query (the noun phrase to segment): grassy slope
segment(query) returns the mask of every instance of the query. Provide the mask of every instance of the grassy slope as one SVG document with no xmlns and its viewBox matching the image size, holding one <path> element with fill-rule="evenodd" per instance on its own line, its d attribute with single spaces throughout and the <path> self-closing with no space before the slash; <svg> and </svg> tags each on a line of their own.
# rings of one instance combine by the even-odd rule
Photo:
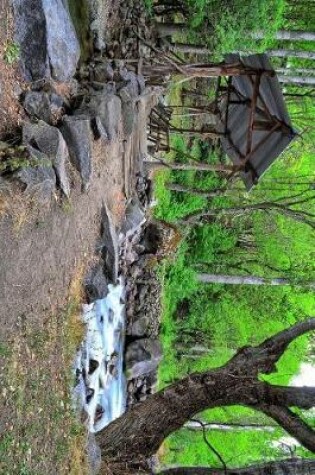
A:
<svg viewBox="0 0 315 475">
<path fill-rule="evenodd" d="M 87 462 L 85 458 L 86 432 L 73 412 L 73 403 L 70 390 L 73 386 L 73 375 L 71 371 L 74 355 L 78 345 L 82 340 L 84 330 L 79 316 L 82 299 L 82 279 L 85 268 L 79 266 L 70 287 L 68 301 L 63 310 L 56 314 L 48 315 L 40 328 L 33 328 L 30 322 L 21 320 L 20 327 L 16 330 L 14 339 L 9 346 L 0 344 L 0 362 L 4 364 L 2 387 L 2 395 L 4 399 L 1 416 L 2 426 L 0 432 L 0 473 L 4 475 L 42 475 L 50 473 L 77 475 L 84 475 L 88 473 Z"/>
</svg>

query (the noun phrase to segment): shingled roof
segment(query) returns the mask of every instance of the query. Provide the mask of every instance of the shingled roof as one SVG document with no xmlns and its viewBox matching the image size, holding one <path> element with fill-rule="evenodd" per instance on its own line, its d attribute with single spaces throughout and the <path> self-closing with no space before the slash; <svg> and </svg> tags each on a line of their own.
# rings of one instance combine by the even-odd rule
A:
<svg viewBox="0 0 315 475">
<path fill-rule="evenodd" d="M 247 57 L 240 57 L 237 53 L 226 57 L 226 63 L 240 63 L 252 70 L 257 70 L 257 74 L 233 76 L 228 79 L 228 87 L 222 99 L 219 103 L 221 119 L 219 127 L 220 133 L 224 132 L 221 138 L 222 147 L 230 159 L 242 170 L 241 175 L 248 190 L 252 188 L 275 160 L 286 148 L 297 134 L 292 125 L 284 100 L 281 88 L 267 55 L 263 54 L 252 55 Z"/>
</svg>

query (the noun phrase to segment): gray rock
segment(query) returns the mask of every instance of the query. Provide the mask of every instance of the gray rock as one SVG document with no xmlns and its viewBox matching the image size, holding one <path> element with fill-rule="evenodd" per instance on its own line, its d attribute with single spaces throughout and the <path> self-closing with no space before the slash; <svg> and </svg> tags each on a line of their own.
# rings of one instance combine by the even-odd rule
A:
<svg viewBox="0 0 315 475">
<path fill-rule="evenodd" d="M 22 66 L 26 79 L 31 81 L 38 80 L 47 77 L 51 77 L 56 80 L 61 81 L 69 81 L 74 74 L 80 55 L 80 48 L 72 22 L 68 10 L 62 0 L 14 0 L 13 2 L 16 24 L 16 39 L 20 45 L 21 51 L 20 55 Z"/>
<path fill-rule="evenodd" d="M 49 201 L 51 198 L 56 186 L 56 177 L 50 161 L 46 155 L 31 147 L 32 146 L 26 146 L 31 155 L 31 162 L 29 167 L 24 167 L 13 174 L 13 178 L 26 185 L 26 192 L 37 197 L 43 201 Z"/>
<path fill-rule="evenodd" d="M 104 62 L 98 63 L 96 64 L 93 72 L 95 81 L 100 82 L 113 81 L 114 71 L 110 63 L 105 61 Z"/>
<path fill-rule="evenodd" d="M 143 337 L 148 335 L 150 330 L 149 331 L 150 325 L 150 317 L 146 316 L 147 315 L 143 315 L 133 323 L 128 333 L 132 336 L 137 337 Z"/>
<path fill-rule="evenodd" d="M 100 118 L 98 116 L 92 119 L 92 127 L 94 135 L 94 138 L 97 140 L 101 138 L 102 139 L 106 141 L 108 140 L 108 136 L 106 131 L 104 127 Z"/>
<path fill-rule="evenodd" d="M 24 100 L 24 107 L 27 113 L 30 117 L 42 120 L 48 123 L 53 123 L 57 117 L 58 117 L 62 114 L 64 110 L 66 105 L 63 97 L 53 92 L 48 94 L 47 92 L 34 90 L 26 93 Z"/>
<path fill-rule="evenodd" d="M 30 117 L 35 118 L 42 120 L 46 122 L 50 122 L 51 116 L 50 103 L 49 96 L 46 92 L 40 91 L 30 91 L 26 93 L 24 101 L 24 107 L 27 113 Z"/>
<path fill-rule="evenodd" d="M 73 164 L 80 174 L 84 190 L 87 188 L 92 172 L 92 144 L 93 138 L 89 118 L 85 116 L 64 116 L 61 131 L 66 142 L 70 153 L 70 158 Z"/>
<path fill-rule="evenodd" d="M 132 97 L 128 88 L 124 86 L 119 92 L 119 97 L 121 98 L 122 106 L 122 115 L 124 132 L 127 136 L 132 134 L 135 120 L 135 103 Z"/>
<path fill-rule="evenodd" d="M 106 278 L 104 274 L 103 265 L 99 264 L 91 270 L 85 280 L 85 289 L 89 303 L 91 303 L 99 299 L 105 298 L 108 292 L 108 283 Z"/>
<path fill-rule="evenodd" d="M 48 156 L 52 163 L 57 177 L 57 182 L 64 194 L 68 197 L 70 196 L 70 185 L 66 167 L 69 159 L 69 154 L 67 146 L 60 131 L 56 128 L 47 124 L 40 120 L 37 124 L 25 123 L 23 127 L 23 144 L 29 144 L 35 142 L 39 150 Z"/>
<path fill-rule="evenodd" d="M 85 114 L 92 118 L 98 117 L 106 132 L 109 140 L 114 140 L 118 133 L 121 116 L 121 99 L 110 91 L 109 88 L 105 88 L 101 91 L 94 91 L 81 106 L 75 111 L 75 115 L 80 115 Z"/>
<path fill-rule="evenodd" d="M 161 360 L 162 356 L 162 350 L 160 342 L 156 340 L 144 338 L 135 341 L 129 344 L 126 349 L 125 360 L 126 367 L 128 379 L 132 379 L 149 374 L 157 369 L 158 365 Z"/>
<path fill-rule="evenodd" d="M 121 230 L 125 235 L 129 234 L 133 234 L 145 221 L 145 212 L 140 203 L 138 199 L 132 198 L 127 205 L 126 209 L 125 218 Z"/>
<path fill-rule="evenodd" d="M 118 276 L 119 262 L 119 258 L 118 237 L 109 211 L 107 205 L 103 202 L 102 215 L 102 234 L 101 243 L 103 247 L 102 253 L 106 268 L 106 272 L 110 279 L 114 284 L 117 282 Z"/>
</svg>

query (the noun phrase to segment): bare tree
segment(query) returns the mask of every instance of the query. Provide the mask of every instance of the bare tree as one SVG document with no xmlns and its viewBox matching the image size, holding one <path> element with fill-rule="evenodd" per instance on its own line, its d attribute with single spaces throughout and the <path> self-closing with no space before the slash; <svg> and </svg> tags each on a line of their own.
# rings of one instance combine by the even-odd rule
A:
<svg viewBox="0 0 315 475">
<path fill-rule="evenodd" d="M 297 282 L 291 279 L 283 278 L 267 278 L 255 276 L 246 276 L 226 275 L 220 274 L 199 273 L 197 276 L 197 280 L 202 283 L 208 284 L 212 283 L 217 284 L 238 285 L 279 286 L 299 285 L 304 287 L 315 288 L 315 282 L 304 281 L 302 282 Z"/>
</svg>

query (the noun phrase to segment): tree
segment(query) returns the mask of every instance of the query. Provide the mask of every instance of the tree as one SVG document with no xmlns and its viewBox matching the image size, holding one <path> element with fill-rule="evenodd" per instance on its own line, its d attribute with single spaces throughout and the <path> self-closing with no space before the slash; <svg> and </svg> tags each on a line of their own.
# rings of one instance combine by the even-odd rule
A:
<svg viewBox="0 0 315 475">
<path fill-rule="evenodd" d="M 193 373 L 151 396 L 145 401 L 135 406 L 97 435 L 97 441 L 101 448 L 103 456 L 113 465 L 137 467 L 138 473 L 141 466 L 145 469 L 145 460 L 156 453 L 166 437 L 181 427 L 196 414 L 206 409 L 234 405 L 244 405 L 262 412 L 271 418 L 306 448 L 315 453 L 315 431 L 290 408 L 309 409 L 315 405 L 315 388 L 276 386 L 260 379 L 260 374 L 270 374 L 276 371 L 276 364 L 291 343 L 300 336 L 315 329 L 315 318 L 309 318 L 269 338 L 259 345 L 240 349 L 224 366 L 201 373 Z"/>
<path fill-rule="evenodd" d="M 256 465 L 238 469 L 212 469 L 208 467 L 186 467 L 173 468 L 162 471 L 159 475 L 315 475 L 315 460 L 291 459 L 273 462 Z"/>
<path fill-rule="evenodd" d="M 315 85 L 315 76 L 298 76 L 282 75 L 278 75 L 278 79 L 280 83 L 291 84 L 295 84 L 301 86 L 305 86 L 309 87 L 310 86 Z"/>
<path fill-rule="evenodd" d="M 270 56 L 287 58 L 288 57 L 297 57 L 295 58 L 314 60 L 315 58 L 315 53 L 311 51 L 301 50 L 281 49 L 272 49 L 267 51 L 267 54 Z"/>
<path fill-rule="evenodd" d="M 285 216 L 299 222 L 306 224 L 315 230 L 315 214 L 302 208 L 299 209 L 295 206 L 307 204 L 309 205 L 315 198 L 313 194 L 302 197 L 283 197 L 275 201 L 267 201 L 251 204 L 245 204 L 228 208 L 221 208 L 205 210 L 199 210 L 188 215 L 182 220 L 182 224 L 196 224 L 201 221 L 209 219 L 221 215 L 228 215 L 235 216 L 257 211 L 258 212 L 265 212 L 267 213 L 274 212 L 280 215 Z M 304 191 L 298 195 L 304 195 Z"/>
<path fill-rule="evenodd" d="M 237 276 L 217 274 L 199 273 L 197 276 L 197 280 L 202 283 L 216 283 L 220 284 L 241 285 L 263 285 L 278 286 L 295 285 L 299 285 L 307 287 L 315 288 L 315 282 L 296 282 L 292 279 L 282 278 L 266 278 L 255 276 Z"/>
</svg>

